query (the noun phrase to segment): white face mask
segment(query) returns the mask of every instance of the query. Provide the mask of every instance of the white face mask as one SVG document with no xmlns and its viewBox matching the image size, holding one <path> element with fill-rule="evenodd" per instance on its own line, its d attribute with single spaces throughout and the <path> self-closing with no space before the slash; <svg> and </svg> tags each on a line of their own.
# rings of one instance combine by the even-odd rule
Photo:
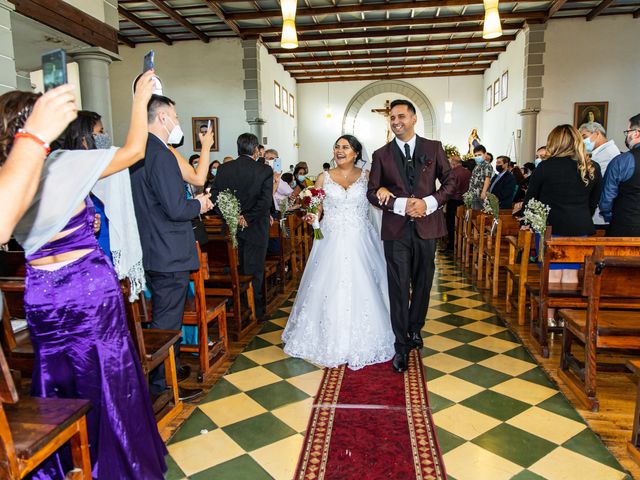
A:
<svg viewBox="0 0 640 480">
<path fill-rule="evenodd" d="M 163 126 L 169 135 L 167 142 L 169 144 L 177 144 L 181 143 L 184 135 L 182 130 L 179 124 L 175 124 L 167 117 L 168 120 L 174 125 L 170 133 L 165 124 Z"/>
</svg>

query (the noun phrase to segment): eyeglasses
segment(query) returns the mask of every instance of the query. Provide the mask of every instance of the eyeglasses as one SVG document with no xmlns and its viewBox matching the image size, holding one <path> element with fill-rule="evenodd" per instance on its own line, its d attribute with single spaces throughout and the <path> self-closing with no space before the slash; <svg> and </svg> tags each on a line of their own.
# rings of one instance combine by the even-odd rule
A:
<svg viewBox="0 0 640 480">
<path fill-rule="evenodd" d="M 623 133 L 625 136 L 629 134 L 630 132 L 639 131 L 640 131 L 640 129 L 635 128 L 635 129 L 624 130 Z"/>
</svg>

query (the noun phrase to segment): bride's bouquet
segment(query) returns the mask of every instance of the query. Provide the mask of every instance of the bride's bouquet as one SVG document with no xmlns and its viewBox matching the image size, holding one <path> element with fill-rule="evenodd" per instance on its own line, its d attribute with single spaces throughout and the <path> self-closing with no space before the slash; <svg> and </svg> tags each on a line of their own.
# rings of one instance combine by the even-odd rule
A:
<svg viewBox="0 0 640 480">
<path fill-rule="evenodd" d="M 238 245 L 237 240 L 237 230 L 239 222 L 239 218 L 241 213 L 241 206 L 237 197 L 228 189 L 218 194 L 216 202 L 225 222 L 227 225 L 232 242 L 233 247 L 237 248 Z"/>
<path fill-rule="evenodd" d="M 319 240 L 324 238 L 320 228 L 318 213 L 320 207 L 326 195 L 323 189 L 319 189 L 312 187 L 306 187 L 300 194 L 301 205 L 306 214 L 312 216 L 313 218 L 312 226 L 314 231 L 314 239 Z"/>
</svg>

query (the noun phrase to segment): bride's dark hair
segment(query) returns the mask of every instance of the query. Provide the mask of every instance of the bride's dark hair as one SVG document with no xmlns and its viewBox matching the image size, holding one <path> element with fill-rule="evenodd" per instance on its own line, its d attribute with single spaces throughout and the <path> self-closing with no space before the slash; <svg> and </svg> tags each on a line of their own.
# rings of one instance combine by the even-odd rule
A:
<svg viewBox="0 0 640 480">
<path fill-rule="evenodd" d="M 352 135 L 346 134 L 337 138 L 334 144 L 335 146 L 340 139 L 345 139 L 356 153 L 356 162 L 362 158 L 362 145 L 358 139 Z"/>
</svg>

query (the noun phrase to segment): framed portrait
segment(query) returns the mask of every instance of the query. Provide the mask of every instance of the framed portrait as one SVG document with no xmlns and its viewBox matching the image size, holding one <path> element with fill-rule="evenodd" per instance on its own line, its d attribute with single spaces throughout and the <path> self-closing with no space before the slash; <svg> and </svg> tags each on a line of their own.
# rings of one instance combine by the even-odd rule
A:
<svg viewBox="0 0 640 480">
<path fill-rule="evenodd" d="M 608 102 L 581 102 L 574 104 L 574 127 L 579 128 L 583 123 L 596 122 L 602 125 L 607 130 L 608 110 Z"/>
<path fill-rule="evenodd" d="M 493 88 L 493 106 L 496 106 L 500 101 L 501 96 L 500 89 L 500 79 L 496 79 L 494 83 Z"/>
<path fill-rule="evenodd" d="M 199 152 L 202 147 L 199 137 L 200 132 L 205 133 L 210 119 L 213 131 L 213 143 L 210 151 L 219 151 L 218 130 L 218 117 L 192 117 L 192 125 L 193 147 L 193 152 Z"/>
<path fill-rule="evenodd" d="M 283 114 L 284 113 L 288 113 L 288 102 L 289 104 L 288 92 L 283 86 L 282 88 L 282 102 L 281 100 Z"/>
<path fill-rule="evenodd" d="M 485 98 L 485 107 L 486 111 L 488 111 L 492 108 L 493 96 L 493 92 L 491 84 L 487 89 L 486 91 Z"/>
<path fill-rule="evenodd" d="M 293 118 L 295 114 L 294 115 L 295 109 L 295 100 L 293 95 L 291 94 L 289 94 L 289 115 Z"/>
<path fill-rule="evenodd" d="M 500 85 L 501 89 L 501 101 L 504 101 L 508 96 L 508 77 L 509 79 L 508 71 L 506 71 L 502 74 L 501 79 L 501 81 Z"/>
<path fill-rule="evenodd" d="M 281 107 L 281 88 L 279 83 L 275 81 L 274 82 L 274 104 L 275 108 L 280 109 Z"/>
</svg>

